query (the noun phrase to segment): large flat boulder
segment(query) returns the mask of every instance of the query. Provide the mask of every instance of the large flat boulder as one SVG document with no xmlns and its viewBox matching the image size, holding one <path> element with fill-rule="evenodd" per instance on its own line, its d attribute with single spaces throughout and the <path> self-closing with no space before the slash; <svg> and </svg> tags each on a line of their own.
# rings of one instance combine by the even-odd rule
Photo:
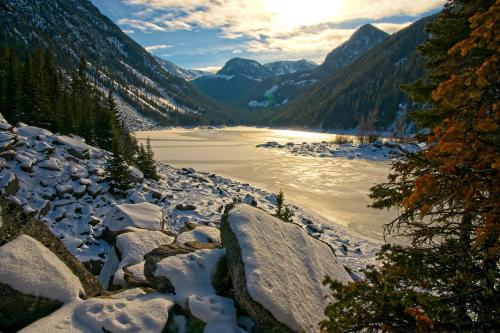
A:
<svg viewBox="0 0 500 333">
<path fill-rule="evenodd" d="M 80 159 L 90 159 L 90 147 L 82 141 L 67 136 L 61 135 L 56 137 L 53 143 L 57 145 L 63 145 L 69 154 Z"/>
<path fill-rule="evenodd" d="M 12 240 L 21 235 L 27 235 L 33 238 L 42 244 L 47 248 L 60 260 L 78 277 L 81 282 L 87 297 L 91 297 L 101 294 L 102 289 L 99 283 L 95 278 L 83 265 L 64 245 L 50 230 L 44 223 L 29 217 L 20 209 L 16 205 L 11 203 L 0 197 L 0 246 Z"/>
<path fill-rule="evenodd" d="M 163 215 L 160 207 L 146 202 L 134 204 L 120 204 L 110 208 L 103 222 L 104 226 L 106 226 L 111 233 L 117 234 L 128 228 L 135 228 L 153 230 L 161 230 L 163 221 L 162 220 Z"/>
<path fill-rule="evenodd" d="M 47 315 L 61 306 L 62 304 L 77 300 L 84 292 L 82 284 L 69 268 L 53 253 L 49 249 L 33 238 L 23 234 L 0 247 L 0 329 L 13 330 L 21 327 Z"/>
<path fill-rule="evenodd" d="M 343 283 L 352 282 L 346 270 L 336 257 L 329 245 L 310 236 L 301 228 L 295 224 L 283 222 L 261 210 L 245 204 L 239 204 L 224 216 L 221 228 L 222 245 L 226 248 L 226 258 L 230 275 L 234 285 L 236 301 L 250 316 L 256 324 L 255 332 L 318 332 L 318 324 L 324 317 L 323 313 L 328 301 L 325 297 L 329 291 L 322 283 L 326 275 Z"/>
<path fill-rule="evenodd" d="M 174 239 L 173 237 L 167 235 L 161 231 L 141 230 L 124 233 L 117 236 L 115 245 L 121 257 L 121 261 L 114 277 L 113 284 L 125 287 L 128 285 L 125 276 L 125 268 L 142 263 L 144 264 L 144 255 L 159 247 L 160 245 L 173 243 Z M 139 276 L 139 280 L 147 280 L 144 276 Z M 132 269 L 130 273 L 135 272 Z"/>
<path fill-rule="evenodd" d="M 173 305 L 172 296 L 158 293 L 147 294 L 139 288 L 124 291 L 106 298 L 94 298 L 83 301 L 77 301 L 67 304 L 51 315 L 37 321 L 20 331 L 24 333 L 55 332 L 71 332 L 75 333 L 104 332 L 122 333 L 131 332 L 144 332 L 159 333 L 164 332 L 168 319 L 168 314 Z"/>
</svg>

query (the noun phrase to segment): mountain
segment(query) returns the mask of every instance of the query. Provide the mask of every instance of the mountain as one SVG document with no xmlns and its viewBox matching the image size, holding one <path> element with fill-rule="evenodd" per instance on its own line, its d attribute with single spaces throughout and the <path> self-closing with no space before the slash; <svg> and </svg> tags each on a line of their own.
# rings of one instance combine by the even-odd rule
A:
<svg viewBox="0 0 500 333">
<path fill-rule="evenodd" d="M 133 124 L 144 122 L 144 118 L 160 125 L 179 124 L 222 123 L 229 118 L 216 103 L 206 97 L 188 82 L 165 71 L 155 58 L 123 32 L 109 19 L 105 16 L 88 0 L 57 0 L 45 1 L 1 0 L 0 5 L 0 34 L 2 41 L 21 51 L 25 49 L 31 50 L 36 46 L 52 49 L 55 54 L 57 64 L 64 69 L 75 68 L 82 57 L 88 62 L 89 74 L 98 86 L 104 90 L 111 89 L 115 92 L 124 120 Z"/>
<path fill-rule="evenodd" d="M 341 68 L 354 62 L 359 57 L 369 50 L 383 41 L 390 35 L 370 24 L 367 24 L 362 26 L 345 42 L 327 55 L 324 62 L 317 68 L 314 73 L 316 76 L 323 77 L 330 75 L 334 73 Z"/>
<path fill-rule="evenodd" d="M 179 66 L 167 60 L 163 59 L 159 57 L 155 57 L 156 61 L 161 65 L 163 69 L 172 75 L 183 79 L 189 81 L 191 81 L 197 78 L 208 75 L 212 75 L 212 73 L 200 70 L 186 69 Z"/>
<path fill-rule="evenodd" d="M 377 46 L 371 49 L 351 64 L 338 70 L 303 94 L 272 117 L 270 124 L 281 126 L 291 126 L 330 129 L 347 129 L 356 127 L 359 120 L 373 110 L 377 111 L 379 116 L 378 120 L 381 127 L 388 127 L 394 120 L 399 110 L 411 103 L 408 97 L 400 88 L 401 84 L 409 83 L 424 77 L 423 64 L 423 58 L 417 53 L 417 48 L 426 38 L 425 25 L 433 19 L 432 16 L 419 20 L 406 28 L 390 36 Z"/>
<path fill-rule="evenodd" d="M 344 43 L 330 52 L 323 63 L 319 66 L 306 60 L 292 61 L 281 61 L 269 63 L 262 65 L 255 61 L 237 58 L 231 59 L 216 76 L 199 78 L 193 81 L 195 85 L 208 95 L 217 100 L 230 105 L 239 109 L 274 109 L 282 107 L 292 101 L 298 96 L 309 89 L 317 83 L 341 68 L 350 64 L 370 49 L 380 43 L 387 38 L 388 34 L 370 24 L 361 27 Z"/>
<path fill-rule="evenodd" d="M 272 72 L 256 61 L 247 59 L 237 58 L 233 58 L 226 63 L 215 75 L 210 75 L 201 77 L 194 80 L 193 84 L 209 96 L 219 101 L 229 104 L 236 104 L 241 103 L 241 97 L 254 89 L 263 81 L 274 76 Z"/>
<path fill-rule="evenodd" d="M 302 73 L 311 71 L 319 66 L 312 62 L 303 59 L 296 61 L 280 61 L 268 63 L 263 65 L 265 67 L 275 75 L 279 76 L 284 75 L 298 73 Z"/>
<path fill-rule="evenodd" d="M 241 77 L 245 77 L 252 80 L 259 81 L 270 77 L 274 74 L 264 66 L 256 61 L 247 59 L 239 58 L 233 58 L 226 63 L 217 73 L 218 76 L 224 76 L 228 77 L 232 76 Z"/>
</svg>

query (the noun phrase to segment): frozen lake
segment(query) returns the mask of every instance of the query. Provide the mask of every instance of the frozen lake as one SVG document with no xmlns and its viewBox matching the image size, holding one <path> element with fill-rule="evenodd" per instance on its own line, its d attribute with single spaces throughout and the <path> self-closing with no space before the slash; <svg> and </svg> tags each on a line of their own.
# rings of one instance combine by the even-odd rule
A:
<svg viewBox="0 0 500 333">
<path fill-rule="evenodd" d="M 230 127 L 223 129 L 188 129 L 178 128 L 169 130 L 142 132 L 136 132 L 136 137 L 142 140 L 150 136 L 156 159 L 176 167 L 191 167 L 198 171 L 211 172 L 276 193 L 282 188 L 287 200 L 316 215 L 327 223 L 336 223 L 373 238 L 382 239 L 382 225 L 392 219 L 393 213 L 367 208 L 370 200 L 367 196 L 372 185 L 386 180 L 390 163 L 386 161 L 351 160 L 344 158 L 324 158 L 301 156 L 295 156 L 283 150 L 258 148 L 255 145 L 271 141 L 282 143 L 292 142 L 296 143 L 330 141 L 335 139 L 335 135 L 321 133 L 246 127 Z"/>
</svg>

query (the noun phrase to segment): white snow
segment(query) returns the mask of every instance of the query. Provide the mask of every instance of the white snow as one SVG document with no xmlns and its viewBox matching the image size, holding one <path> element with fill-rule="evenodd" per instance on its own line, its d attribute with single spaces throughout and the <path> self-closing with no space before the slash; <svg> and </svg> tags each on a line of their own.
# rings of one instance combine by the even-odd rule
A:
<svg viewBox="0 0 500 333">
<path fill-rule="evenodd" d="M 63 302 L 68 302 L 78 298 L 80 295 L 84 295 L 84 290 L 79 280 L 65 264 L 54 254 L 48 249 L 36 240 L 26 235 L 20 235 L 15 239 L 8 243 L 0 247 L 0 282 L 9 285 L 14 289 L 24 294 L 46 298 Z"/>
<path fill-rule="evenodd" d="M 323 318 L 323 312 L 329 301 L 324 297 L 328 295 L 328 289 L 322 283 L 325 276 L 329 276 L 343 283 L 353 282 L 348 274 L 327 244 L 313 238 L 302 229 L 293 223 L 286 223 L 272 216 L 261 210 L 245 204 L 239 204 L 229 213 L 228 222 L 239 243 L 242 258 L 245 268 L 246 285 L 251 298 L 272 313 L 275 318 L 296 331 L 318 332 L 318 324 Z"/>
<path fill-rule="evenodd" d="M 144 259 L 144 255 L 163 244 L 169 244 L 173 242 L 174 238 L 160 231 L 139 230 L 134 232 L 127 232 L 116 237 L 116 246 L 121 254 L 122 260 L 120 264 L 123 267 L 142 262 Z"/>
<path fill-rule="evenodd" d="M 169 279 L 175 289 L 175 302 L 184 308 L 190 310 L 194 316 L 207 323 L 204 333 L 237 333 L 245 331 L 238 327 L 236 323 L 236 311 L 233 300 L 216 295 L 212 283 L 212 277 L 215 273 L 216 268 L 219 261 L 225 254 L 225 249 L 215 249 L 211 250 L 200 250 L 189 254 L 167 257 L 158 263 L 154 272 L 154 276 L 163 276 Z"/>
<path fill-rule="evenodd" d="M 17 131 L 18 135 L 26 137 L 30 137 L 33 138 L 40 135 L 49 136 L 53 135 L 50 131 L 40 128 L 32 126 L 28 126 L 23 124 L 19 124 L 18 128 L 17 126 Z"/>
<path fill-rule="evenodd" d="M 265 148 L 273 148 L 284 149 L 295 155 L 308 156 L 312 156 L 324 158 L 344 158 L 353 159 L 376 160 L 382 161 L 387 160 L 391 160 L 399 158 L 404 151 L 413 152 L 423 148 L 419 145 L 410 143 L 400 143 L 389 141 L 382 142 L 378 141 L 377 142 L 368 144 L 356 142 L 350 143 L 320 142 L 282 145 L 271 143 L 260 144 L 256 147 Z"/>
<path fill-rule="evenodd" d="M 66 146 L 68 150 L 72 150 L 80 154 L 85 154 L 89 151 L 90 147 L 82 141 L 64 135 L 60 135 L 55 137 L 55 143 L 61 144 Z"/>
<path fill-rule="evenodd" d="M 59 161 L 56 159 L 52 158 L 48 158 L 48 159 L 41 161 L 37 163 L 37 166 L 44 169 L 56 171 L 59 171 L 60 169 Z"/>
<path fill-rule="evenodd" d="M 186 243 L 190 242 L 211 243 L 215 243 L 220 244 L 220 233 L 219 229 L 212 227 L 203 226 L 199 226 L 192 230 L 184 232 L 178 235 L 175 242 L 179 245 L 183 245 Z"/>
<path fill-rule="evenodd" d="M 116 247 L 119 251 L 122 259 L 120 263 L 113 282 L 114 284 L 126 287 L 126 283 L 123 279 L 123 268 L 129 266 L 145 262 L 144 261 L 144 255 L 164 244 L 169 244 L 173 242 L 174 238 L 165 234 L 161 231 L 140 230 L 133 232 L 128 232 L 117 236 L 116 241 Z"/>
<path fill-rule="evenodd" d="M 116 333 L 149 332 L 161 333 L 168 319 L 168 311 L 172 308 L 173 303 L 170 295 L 156 293 L 146 294 L 139 288 L 115 295 L 110 298 L 95 298 L 83 301 L 77 300 L 64 306 L 50 315 L 37 321 L 20 331 L 24 333 L 53 332 L 67 332 L 78 333 L 101 332 L 105 331 Z"/>
<path fill-rule="evenodd" d="M 162 210 L 157 206 L 147 202 L 135 204 L 120 204 L 110 208 L 103 222 L 104 225 L 112 232 L 120 231 L 129 227 L 133 227 L 152 230 L 162 230 Z"/>
</svg>

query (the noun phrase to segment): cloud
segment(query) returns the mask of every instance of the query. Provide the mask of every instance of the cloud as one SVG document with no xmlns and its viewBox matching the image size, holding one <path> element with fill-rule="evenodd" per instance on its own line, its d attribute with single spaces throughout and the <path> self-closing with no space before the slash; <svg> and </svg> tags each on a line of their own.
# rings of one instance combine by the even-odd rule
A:
<svg viewBox="0 0 500 333">
<path fill-rule="evenodd" d="M 406 0 L 307 0 L 178 0 L 124 0 L 127 4 L 137 7 L 136 19 L 122 19 L 118 23 L 144 31 L 164 31 L 210 29 L 217 30 L 222 38 L 233 40 L 243 39 L 242 44 L 234 48 L 248 53 L 285 53 L 290 56 L 301 54 L 308 54 L 316 61 L 342 42 L 353 32 L 353 27 L 342 29 L 350 22 L 375 22 L 378 27 L 390 33 L 397 31 L 410 23 L 391 23 L 390 18 L 396 16 L 416 17 L 442 6 L 446 0 L 428 0 L 424 1 Z"/>
<path fill-rule="evenodd" d="M 118 24 L 123 26 L 127 26 L 140 30 L 144 32 L 159 31 L 167 31 L 167 29 L 151 22 L 142 20 L 124 18 L 117 21 Z"/>
<path fill-rule="evenodd" d="M 153 51 L 157 50 L 170 48 L 174 46 L 170 45 L 164 44 L 158 44 L 160 45 L 156 45 L 146 46 L 145 49 L 150 52 Z"/>
<path fill-rule="evenodd" d="M 209 66 L 207 67 L 197 68 L 195 69 L 207 72 L 214 73 L 218 72 L 221 68 L 220 66 Z"/>
<path fill-rule="evenodd" d="M 412 21 L 407 21 L 409 22 L 399 23 L 374 23 L 373 25 L 382 30 L 388 33 L 394 33 L 407 27 L 413 23 Z"/>
</svg>

